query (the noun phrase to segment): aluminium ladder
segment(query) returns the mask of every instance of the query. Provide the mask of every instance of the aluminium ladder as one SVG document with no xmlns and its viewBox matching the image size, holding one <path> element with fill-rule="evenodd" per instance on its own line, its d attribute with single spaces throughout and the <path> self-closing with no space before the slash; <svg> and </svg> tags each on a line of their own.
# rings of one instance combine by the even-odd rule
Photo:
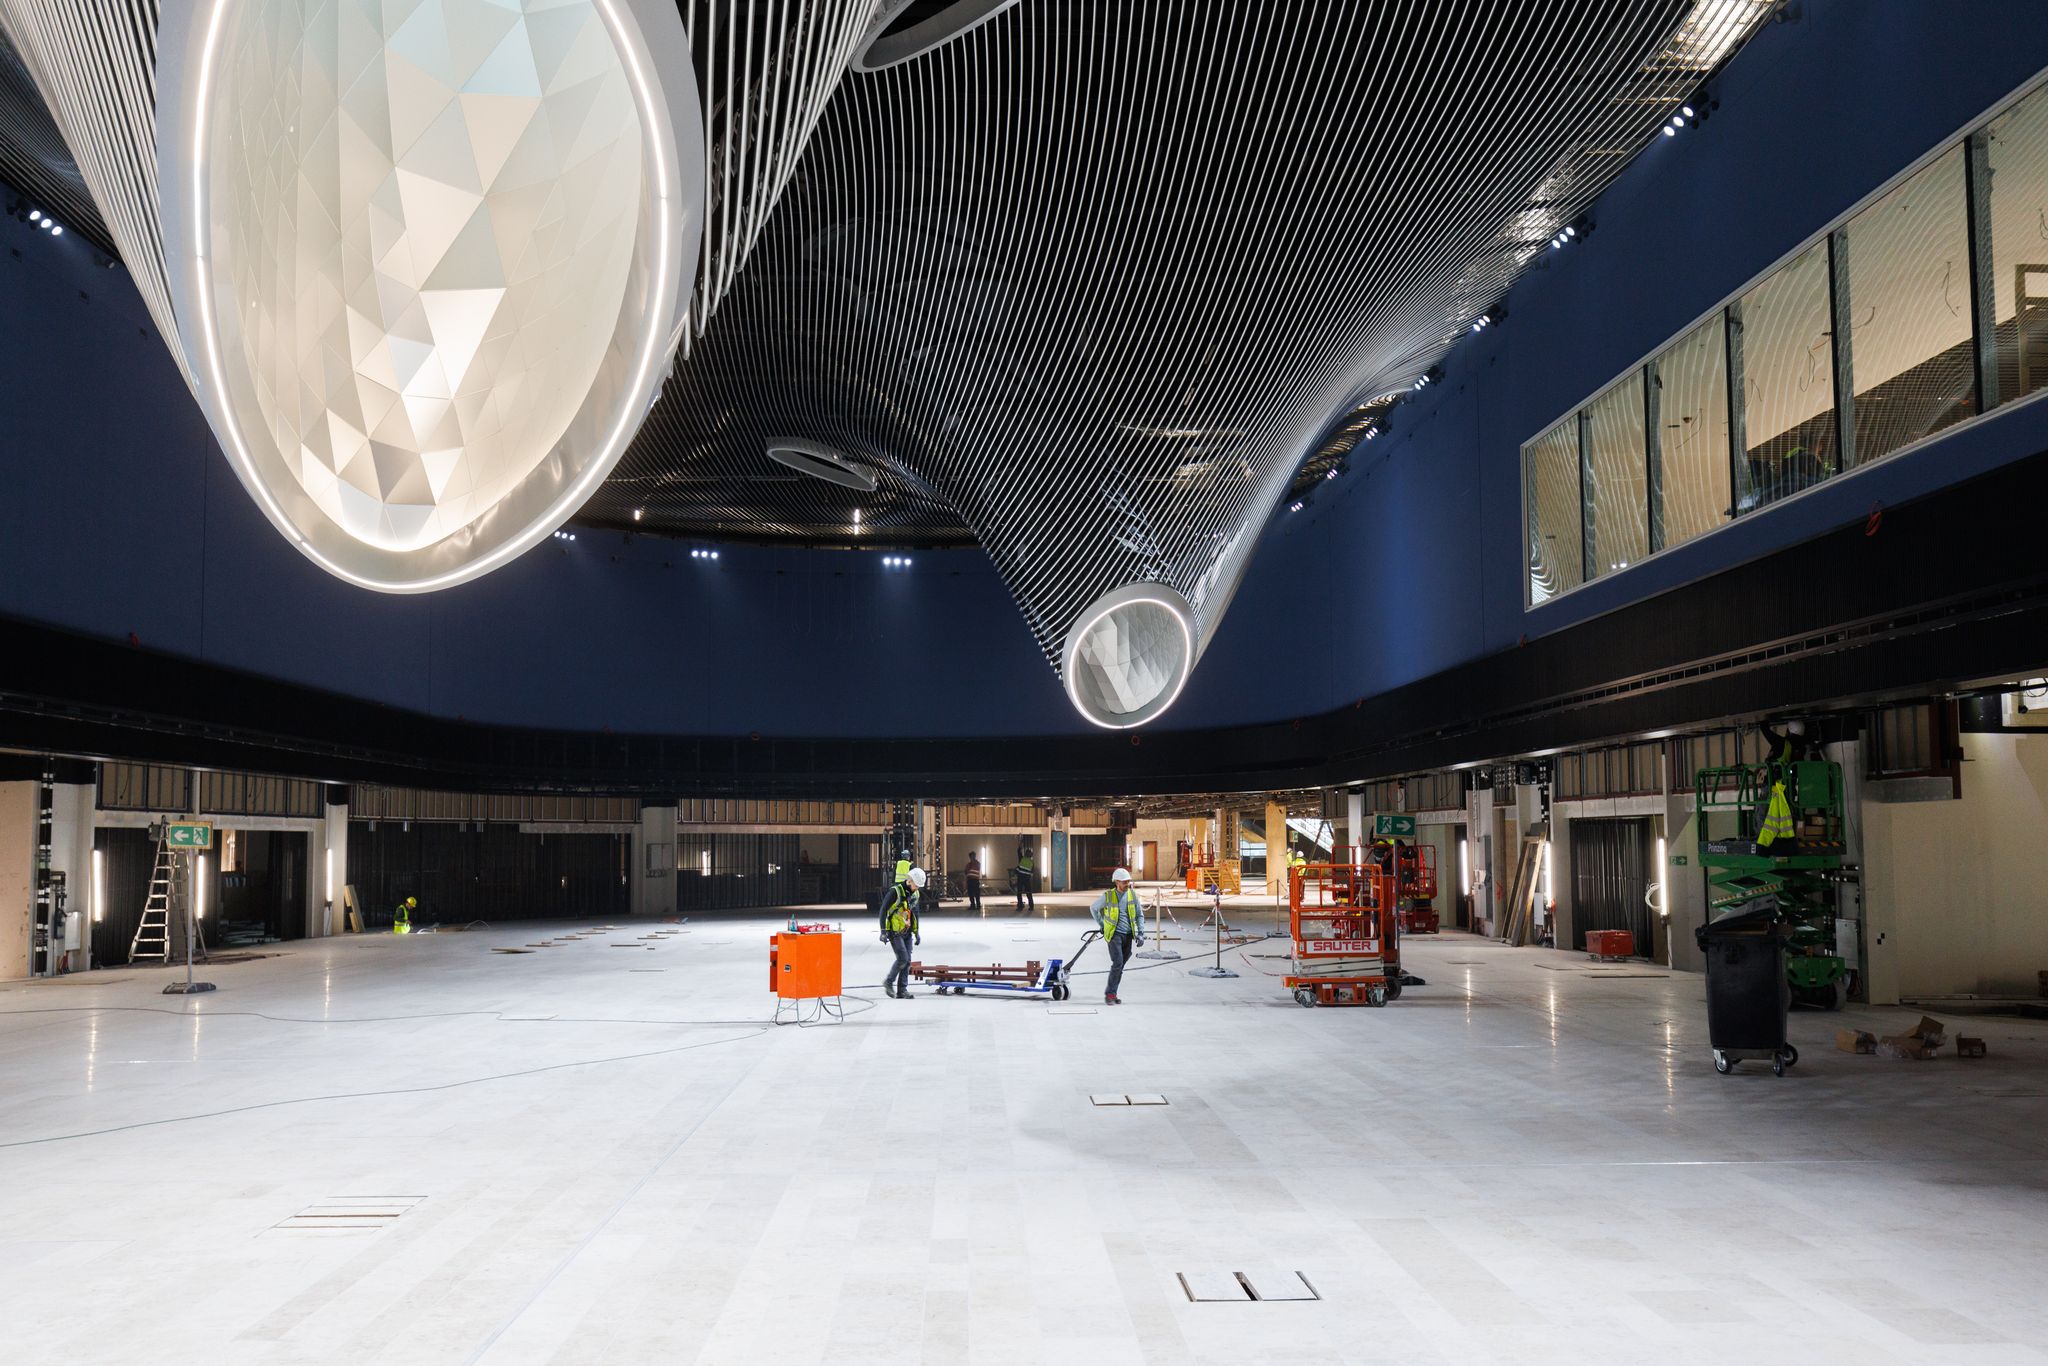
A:
<svg viewBox="0 0 2048 1366">
<path fill-rule="evenodd" d="M 167 965 L 169 960 L 169 918 L 176 890 L 175 856 L 164 837 L 157 842 L 156 858 L 143 912 L 131 944 L 129 962 L 154 959 Z"/>
</svg>

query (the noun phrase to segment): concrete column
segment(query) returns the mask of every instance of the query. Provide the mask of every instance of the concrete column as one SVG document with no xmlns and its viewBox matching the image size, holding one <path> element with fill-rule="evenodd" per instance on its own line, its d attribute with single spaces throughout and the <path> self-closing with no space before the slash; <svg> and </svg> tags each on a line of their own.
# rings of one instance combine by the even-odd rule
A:
<svg viewBox="0 0 2048 1366">
<path fill-rule="evenodd" d="M 1498 921 L 1505 894 L 1497 888 L 1498 866 L 1503 856 L 1496 847 L 1498 843 L 1493 788 L 1475 789 L 1471 797 L 1468 830 L 1474 887 L 1473 902 L 1474 930 L 1491 936 Z"/>
<path fill-rule="evenodd" d="M 0 980 L 26 978 L 31 970 L 37 801 L 35 781 L 0 781 Z"/>
<path fill-rule="evenodd" d="M 1860 740 L 1824 745 L 1824 757 L 1840 765 L 1843 783 L 1845 863 L 1858 871 L 1858 881 L 1837 888 L 1837 949 L 1857 976 L 1859 994 L 1865 1002 L 1896 999 L 1896 984 L 1888 997 L 1870 995 L 1873 973 L 1870 959 L 1880 953 L 1889 954 L 1893 947 L 1869 934 L 1866 883 L 1861 874 L 1866 865 L 1865 853 L 1864 790 Z"/>
<path fill-rule="evenodd" d="M 75 948 L 70 949 L 65 964 L 66 971 L 81 971 L 90 967 L 91 927 L 93 913 L 91 864 L 97 791 L 91 782 L 57 782 L 54 793 L 51 870 L 65 874 L 65 908 L 68 916 L 74 916 L 78 931 Z"/>
<path fill-rule="evenodd" d="M 1662 828 L 1666 846 L 1666 865 L 1659 873 L 1665 880 L 1668 916 L 1664 929 L 1669 947 L 1668 965 L 1675 970 L 1704 971 L 1704 958 L 1693 935 L 1706 918 L 1704 879 L 1699 860 L 1698 837 L 1699 825 L 1693 803 L 1690 774 L 1675 775 L 1669 771 L 1669 748 L 1659 762 L 1665 778 Z M 1670 791 L 1675 785 L 1683 790 Z"/>
<path fill-rule="evenodd" d="M 1575 913 L 1575 877 L 1571 860 L 1569 808 L 1554 805 L 1549 830 L 1549 870 L 1555 884 L 1544 889 L 1555 904 L 1549 912 L 1552 919 L 1556 947 L 1573 948 Z M 1640 951 L 1647 952 L 1649 946 L 1639 946 Z"/>
<path fill-rule="evenodd" d="M 1288 832 L 1285 807 L 1268 799 L 1266 806 L 1266 862 L 1269 893 L 1276 904 L 1286 904 L 1288 892 Z"/>
<path fill-rule="evenodd" d="M 1048 827 L 1044 853 L 1041 857 L 1043 881 L 1041 889 L 1058 892 L 1071 891 L 1077 880 L 1073 866 L 1071 834 L 1071 817 L 1057 812 L 1048 814 Z"/>
<path fill-rule="evenodd" d="M 307 901 L 309 908 L 309 938 L 343 933 L 347 923 L 345 890 L 350 884 L 348 853 L 349 808 L 345 800 L 336 802 L 331 795 L 325 807 L 322 828 L 309 843 L 314 846 L 309 869 L 311 888 Z"/>
<path fill-rule="evenodd" d="M 677 830 L 677 808 L 673 805 L 651 805 L 642 807 L 639 826 L 631 838 L 631 912 L 636 916 L 671 918 L 677 913 L 675 853 Z"/>
</svg>

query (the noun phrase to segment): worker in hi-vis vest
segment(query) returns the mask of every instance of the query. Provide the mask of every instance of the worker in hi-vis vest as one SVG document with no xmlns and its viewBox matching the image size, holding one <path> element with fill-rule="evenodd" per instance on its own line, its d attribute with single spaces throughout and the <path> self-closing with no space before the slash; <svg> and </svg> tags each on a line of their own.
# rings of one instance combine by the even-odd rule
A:
<svg viewBox="0 0 2048 1366">
<path fill-rule="evenodd" d="M 895 883 L 884 896 L 880 917 L 881 937 L 893 948 L 895 960 L 883 983 L 885 996 L 901 999 L 911 999 L 907 987 L 912 945 L 920 943 L 918 905 L 927 876 L 921 868 L 910 867 L 902 880 Z"/>
<path fill-rule="evenodd" d="M 1016 901 L 1014 912 L 1021 913 L 1035 910 L 1035 860 L 1030 845 L 1020 842 L 1017 860 L 1012 872 Z"/>
<path fill-rule="evenodd" d="M 1120 1004 L 1118 991 L 1126 962 L 1135 946 L 1142 947 L 1144 940 L 1142 906 L 1128 869 L 1120 867 L 1113 872 L 1111 888 L 1096 898 L 1090 909 L 1108 950 L 1111 965 L 1104 995 L 1106 1004 Z"/>
<path fill-rule="evenodd" d="M 411 912 L 417 909 L 418 904 L 416 896 L 409 896 L 399 904 L 394 911 L 393 934 L 409 934 L 411 930 Z"/>
</svg>

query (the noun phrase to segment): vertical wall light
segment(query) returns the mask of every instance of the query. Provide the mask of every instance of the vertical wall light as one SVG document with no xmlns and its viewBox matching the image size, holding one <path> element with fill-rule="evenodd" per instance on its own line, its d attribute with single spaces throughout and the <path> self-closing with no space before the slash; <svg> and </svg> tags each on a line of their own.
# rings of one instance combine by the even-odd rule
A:
<svg viewBox="0 0 2048 1366">
<path fill-rule="evenodd" d="M 1657 898 L 1657 908 L 1660 918 L 1668 919 L 1670 913 L 1668 888 L 1669 872 L 1667 861 L 1667 845 L 1665 837 L 1659 835 L 1656 840 Z"/>
<path fill-rule="evenodd" d="M 203 921 L 206 911 L 206 857 L 203 853 L 195 855 L 194 910 L 195 918 Z"/>
<path fill-rule="evenodd" d="M 1462 837 L 1459 842 L 1459 856 L 1461 880 L 1465 896 L 1470 897 L 1473 892 L 1469 852 L 1469 841 Z"/>
<path fill-rule="evenodd" d="M 102 850 L 95 848 L 91 852 L 91 880 L 92 918 L 95 923 L 104 919 L 105 900 L 104 859 Z"/>
<path fill-rule="evenodd" d="M 325 900 L 331 904 L 335 896 L 334 873 L 334 850 L 330 847 L 325 852 Z"/>
<path fill-rule="evenodd" d="M 1555 892 L 1552 856 L 1552 842 L 1546 838 L 1542 847 L 1542 857 L 1544 900 L 1546 906 L 1555 906 Z"/>
</svg>

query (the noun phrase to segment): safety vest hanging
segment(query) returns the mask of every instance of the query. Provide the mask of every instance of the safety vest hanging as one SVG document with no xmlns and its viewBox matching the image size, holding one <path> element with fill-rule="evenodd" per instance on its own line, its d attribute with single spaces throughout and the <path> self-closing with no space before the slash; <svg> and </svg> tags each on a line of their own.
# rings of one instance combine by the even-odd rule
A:
<svg viewBox="0 0 2048 1366">
<path fill-rule="evenodd" d="M 1133 931 L 1135 927 L 1137 900 L 1134 892 L 1125 892 L 1121 895 L 1113 888 L 1105 895 L 1105 905 L 1102 914 L 1102 933 L 1107 936 Z"/>
<path fill-rule="evenodd" d="M 1767 847 L 1782 839 L 1790 839 L 1796 830 L 1783 781 L 1773 783 L 1762 829 L 1759 833 L 1756 842 L 1759 847 Z"/>
</svg>

